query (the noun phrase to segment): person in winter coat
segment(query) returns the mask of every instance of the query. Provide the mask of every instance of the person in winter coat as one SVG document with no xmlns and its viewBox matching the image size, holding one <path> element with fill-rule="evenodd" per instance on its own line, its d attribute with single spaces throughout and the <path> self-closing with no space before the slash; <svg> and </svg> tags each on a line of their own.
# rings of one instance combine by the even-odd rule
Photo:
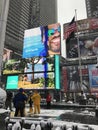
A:
<svg viewBox="0 0 98 130">
<path fill-rule="evenodd" d="M 15 111 L 15 115 L 13 116 L 18 116 L 18 115 L 20 111 L 20 116 L 23 117 L 24 117 L 25 101 L 26 102 L 27 101 L 27 97 L 24 93 L 24 90 L 21 88 L 20 88 L 18 93 L 17 93 L 13 99 L 13 102 L 16 110 Z"/>
<path fill-rule="evenodd" d="M 51 107 L 51 95 L 48 93 L 46 97 L 47 107 L 47 109 L 50 109 Z"/>
<path fill-rule="evenodd" d="M 33 100 L 34 108 L 34 114 L 38 114 L 36 113 L 40 114 L 40 105 L 41 97 L 37 90 L 35 90 L 34 93 L 31 98 Z"/>
</svg>

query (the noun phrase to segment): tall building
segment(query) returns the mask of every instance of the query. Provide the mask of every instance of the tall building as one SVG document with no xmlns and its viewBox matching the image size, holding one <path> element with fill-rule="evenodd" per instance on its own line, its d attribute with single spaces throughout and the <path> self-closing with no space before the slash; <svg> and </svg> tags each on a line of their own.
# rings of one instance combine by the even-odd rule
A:
<svg viewBox="0 0 98 130">
<path fill-rule="evenodd" d="M 56 9 L 56 0 L 54 1 L 50 0 L 49 2 L 45 2 L 45 0 L 14 0 L 10 0 L 9 3 L 9 8 L 7 22 L 6 29 L 5 46 L 11 46 L 13 50 L 13 48 L 18 49 L 16 50 L 21 51 L 22 47 L 24 31 L 25 29 L 32 28 L 44 25 L 49 25 L 47 24 L 55 23 L 57 21 L 56 16 L 57 18 L 56 14 L 57 10 Z M 13 44 L 14 43 L 16 44 Z"/>
<path fill-rule="evenodd" d="M 98 0 L 85 0 L 86 2 L 87 16 L 89 18 L 90 18 L 94 17 L 95 19 L 95 17 L 98 18 Z"/>
<path fill-rule="evenodd" d="M 0 29 L 2 30 L 0 33 L 0 62 L 1 60 L 0 66 L 2 66 L 2 61 L 3 49 L 4 47 L 13 51 L 15 55 L 16 54 L 20 55 L 22 54 L 23 40 L 24 34 L 24 30 L 36 27 L 43 26 L 54 23 L 58 22 L 57 21 L 57 0 L 50 0 L 46 2 L 46 0 L 0 0 Z"/>
</svg>

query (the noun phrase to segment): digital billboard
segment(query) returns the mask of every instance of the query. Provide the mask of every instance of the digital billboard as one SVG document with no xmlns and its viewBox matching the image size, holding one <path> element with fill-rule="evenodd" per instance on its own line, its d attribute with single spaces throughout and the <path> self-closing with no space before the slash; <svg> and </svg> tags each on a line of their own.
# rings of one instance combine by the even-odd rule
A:
<svg viewBox="0 0 98 130">
<path fill-rule="evenodd" d="M 56 54 L 60 55 L 61 53 L 61 27 L 59 23 L 54 24 L 48 25 L 48 55 L 56 55 Z"/>
<path fill-rule="evenodd" d="M 36 27 L 38 28 L 28 29 L 30 30 L 25 30 L 24 37 L 23 53 L 23 58 L 30 58 L 36 56 L 46 56 L 47 55 L 46 46 L 45 45 L 47 42 L 43 40 L 45 36 L 43 33 L 43 29 L 45 28 L 42 27 Z"/>
<path fill-rule="evenodd" d="M 10 76 L 7 76 L 6 90 L 7 89 L 17 89 L 21 88 L 26 89 L 54 89 L 55 87 L 54 72 L 50 72 L 46 73 L 42 72 L 44 73 L 32 73 L 22 74 Z"/>
<path fill-rule="evenodd" d="M 45 26 L 35 28 L 31 29 L 25 30 L 24 35 L 23 53 L 23 57 L 22 55 L 23 58 L 27 58 L 43 56 L 45 57 L 46 56 L 58 54 L 60 55 L 61 51 L 61 28 L 59 23 L 54 23 L 56 24 L 53 24 Z"/>
<path fill-rule="evenodd" d="M 13 74 L 24 73 L 24 69 L 26 64 L 26 60 L 24 59 L 9 59 L 8 61 L 3 63 L 3 73 L 4 75 L 9 74 Z"/>
<path fill-rule="evenodd" d="M 11 59 L 4 63 L 3 66 L 3 73 L 4 75 L 13 74 L 25 73 L 34 72 L 50 71 L 53 71 L 54 60 L 53 62 L 49 63 L 47 59 L 50 59 L 47 57 L 48 58 L 42 57 L 40 58 L 36 58 L 22 59 Z"/>
<path fill-rule="evenodd" d="M 54 85 L 54 73 L 53 72 L 50 72 L 46 73 L 41 73 L 27 74 L 21 74 L 19 75 L 18 88 L 31 89 L 54 89 L 55 88 Z"/>
<path fill-rule="evenodd" d="M 17 89 L 18 85 L 18 76 L 8 76 L 7 78 L 6 89 Z"/>
</svg>

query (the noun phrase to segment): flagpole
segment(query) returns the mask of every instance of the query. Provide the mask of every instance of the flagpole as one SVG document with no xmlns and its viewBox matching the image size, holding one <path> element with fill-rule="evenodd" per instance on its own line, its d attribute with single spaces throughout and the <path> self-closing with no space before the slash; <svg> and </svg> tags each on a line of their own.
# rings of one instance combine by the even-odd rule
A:
<svg viewBox="0 0 98 130">
<path fill-rule="evenodd" d="M 77 10 L 75 8 L 75 12 L 76 24 L 76 29 L 77 35 L 76 35 L 78 46 L 78 51 L 79 63 L 79 70 L 80 74 L 79 72 L 80 76 L 80 88 L 81 86 L 80 90 L 83 90 L 82 85 L 82 80 L 83 82 L 82 76 L 82 72 L 81 59 L 80 49 L 79 42 L 79 36 L 77 22 Z"/>
</svg>

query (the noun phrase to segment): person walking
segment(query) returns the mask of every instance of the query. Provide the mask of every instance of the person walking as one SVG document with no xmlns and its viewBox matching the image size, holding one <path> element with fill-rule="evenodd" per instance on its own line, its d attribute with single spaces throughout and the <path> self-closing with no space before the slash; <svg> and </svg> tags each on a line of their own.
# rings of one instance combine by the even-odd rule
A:
<svg viewBox="0 0 98 130">
<path fill-rule="evenodd" d="M 20 116 L 23 117 L 24 117 L 25 113 L 24 115 L 25 103 L 27 101 L 27 97 L 24 93 L 24 90 L 21 88 L 20 88 L 18 93 L 17 93 L 13 99 L 13 102 L 16 110 L 15 111 L 15 115 L 13 116 L 18 116 L 18 115 L 20 111 Z"/>
<path fill-rule="evenodd" d="M 36 113 L 40 114 L 40 105 L 41 97 L 37 90 L 35 90 L 34 93 L 31 98 L 33 102 L 34 106 L 34 114 L 38 114 Z"/>
<path fill-rule="evenodd" d="M 47 109 L 49 109 L 51 108 L 51 96 L 49 92 L 48 93 L 46 97 L 47 107 Z"/>
</svg>

